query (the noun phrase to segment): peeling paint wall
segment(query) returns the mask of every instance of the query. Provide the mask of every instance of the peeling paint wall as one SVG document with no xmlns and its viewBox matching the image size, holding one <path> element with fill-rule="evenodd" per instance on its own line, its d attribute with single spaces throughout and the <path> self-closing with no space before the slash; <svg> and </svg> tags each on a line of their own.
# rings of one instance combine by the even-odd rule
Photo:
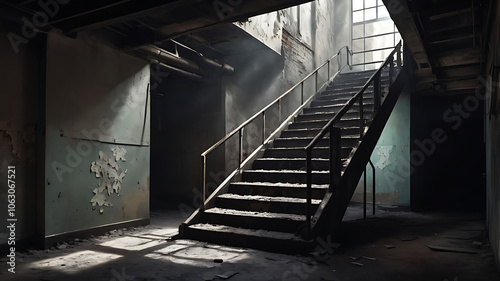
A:
<svg viewBox="0 0 500 281">
<path fill-rule="evenodd" d="M 20 48 L 19 53 L 15 53 L 8 39 L 7 34 L 15 30 L 18 26 L 9 26 L 7 22 L 0 22 L 0 96 L 2 101 L 0 103 L 0 218 L 4 227 L 7 217 L 8 198 L 7 175 L 8 166 L 16 166 L 15 188 L 16 192 L 16 217 L 18 221 L 16 228 L 16 237 L 17 241 L 33 238 L 36 233 L 37 215 L 36 208 L 37 204 L 36 199 L 37 186 L 36 179 L 36 128 L 40 125 L 37 121 L 39 89 L 41 85 L 40 68 L 42 63 L 39 56 L 43 51 L 41 38 L 37 38 Z M 7 244 L 8 229 L 3 227 L 0 230 L 0 245 Z"/>
<path fill-rule="evenodd" d="M 149 65 L 140 60 L 81 36 L 76 40 L 51 32 L 48 36 L 47 51 L 47 94 L 46 107 L 47 113 L 45 179 L 45 216 L 50 219 L 46 220 L 45 235 L 48 236 L 134 220 L 149 218 L 149 100 L 148 85 L 150 77 Z"/>
<path fill-rule="evenodd" d="M 382 204 L 410 205 L 410 120 L 411 100 L 409 90 L 402 92 L 388 121 L 372 154 L 371 159 L 375 167 L 376 191 L 376 202 Z M 373 200 L 372 184 L 373 180 L 371 165 L 367 165 L 367 199 L 369 203 Z M 363 202 L 363 175 L 359 183 L 352 200 L 355 202 Z"/>
<path fill-rule="evenodd" d="M 239 25 L 257 40 L 265 44 L 264 48 L 257 50 L 251 50 L 245 49 L 245 44 L 235 46 L 236 49 L 241 48 L 244 52 L 225 58 L 227 62 L 236 68 L 235 74 L 224 79 L 226 118 L 225 126 L 228 133 L 301 80 L 338 51 L 334 49 L 333 2 L 324 0 L 319 0 L 249 19 L 249 23 Z M 243 157 L 249 155 L 262 141 L 262 122 L 259 118 L 244 131 L 244 146 Z M 226 171 L 231 171 L 236 168 L 238 159 L 238 143 L 236 137 L 226 144 Z M 286 118 L 301 104 L 300 88 L 283 100 L 282 109 L 282 117 Z M 279 126 L 278 105 L 266 112 L 266 136 Z M 305 82 L 304 95 L 306 99 L 314 93 L 314 78 Z M 254 25 L 266 27 L 258 29 L 259 32 L 254 32 Z M 281 38 L 280 42 L 276 42 L 276 38 Z"/>
</svg>

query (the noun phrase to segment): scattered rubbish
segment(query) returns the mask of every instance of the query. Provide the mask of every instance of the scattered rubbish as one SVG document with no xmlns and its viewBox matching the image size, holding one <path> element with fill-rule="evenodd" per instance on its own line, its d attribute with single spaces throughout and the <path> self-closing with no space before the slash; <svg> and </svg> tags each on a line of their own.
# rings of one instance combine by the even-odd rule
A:
<svg viewBox="0 0 500 281">
<path fill-rule="evenodd" d="M 223 260 L 221 259 L 214 259 L 214 263 L 223 263 Z"/>
<path fill-rule="evenodd" d="M 417 239 L 419 237 L 413 236 L 402 236 L 404 237 L 399 237 L 400 240 L 404 242 L 413 241 Z"/>
<path fill-rule="evenodd" d="M 122 230 L 118 230 L 118 234 L 119 236 L 123 236 L 123 231 Z"/>
<path fill-rule="evenodd" d="M 214 276 L 221 278 L 222 279 L 228 279 L 232 277 L 237 274 L 239 273 L 235 271 L 229 271 L 223 274 L 218 274 Z"/>
<path fill-rule="evenodd" d="M 478 241 L 474 241 L 471 243 L 475 246 L 482 246 L 483 244 L 483 243 Z"/>
<path fill-rule="evenodd" d="M 372 257 L 362 256 L 363 259 L 372 260 L 372 261 L 376 261 L 377 259 Z"/>
<path fill-rule="evenodd" d="M 393 245 L 385 245 L 383 246 L 387 249 L 392 249 L 396 247 Z"/>
<path fill-rule="evenodd" d="M 349 258 L 355 261 L 361 259 L 361 257 L 357 257 L 349 256 Z"/>
<path fill-rule="evenodd" d="M 57 248 L 63 250 L 61 249 L 65 249 L 68 247 L 64 244 L 60 244 L 62 245 L 58 245 Z"/>
<path fill-rule="evenodd" d="M 351 264 L 361 267 L 364 267 L 364 264 L 357 262 L 351 262 Z"/>
<path fill-rule="evenodd" d="M 449 247 L 437 246 L 427 245 L 431 250 L 436 251 L 454 252 L 459 253 L 477 254 L 477 251 L 461 248 Z"/>
</svg>

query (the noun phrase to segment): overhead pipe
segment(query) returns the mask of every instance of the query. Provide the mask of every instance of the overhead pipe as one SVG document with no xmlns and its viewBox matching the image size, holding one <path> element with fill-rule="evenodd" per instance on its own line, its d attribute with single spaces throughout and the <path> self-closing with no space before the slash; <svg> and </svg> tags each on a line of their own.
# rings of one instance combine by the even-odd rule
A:
<svg viewBox="0 0 500 281">
<path fill-rule="evenodd" d="M 153 59 L 149 61 L 153 64 L 156 64 L 164 68 L 170 72 L 172 72 L 179 75 L 187 77 L 194 80 L 201 81 L 205 79 L 203 76 L 197 75 L 199 74 L 189 72 L 184 70 L 164 63 L 154 59 Z"/>
<path fill-rule="evenodd" d="M 180 57 L 176 54 L 170 52 L 153 45 L 146 45 L 141 47 L 138 49 L 155 58 L 157 60 L 167 65 L 170 65 L 185 71 L 196 74 L 200 76 L 205 76 L 205 72 L 203 68 L 198 63 L 188 59 Z M 200 63 L 209 67 L 219 69 L 225 74 L 230 74 L 234 73 L 234 68 L 227 64 L 222 64 L 214 60 L 205 57 L 201 54 L 197 53 Z"/>
<path fill-rule="evenodd" d="M 199 66 L 199 65 L 192 61 L 181 57 L 177 55 L 152 45 L 147 45 L 142 47 L 141 45 L 140 50 L 145 52 L 156 59 L 160 62 L 185 70 L 188 72 L 195 73 L 199 75 L 203 75 L 203 72 Z"/>
</svg>

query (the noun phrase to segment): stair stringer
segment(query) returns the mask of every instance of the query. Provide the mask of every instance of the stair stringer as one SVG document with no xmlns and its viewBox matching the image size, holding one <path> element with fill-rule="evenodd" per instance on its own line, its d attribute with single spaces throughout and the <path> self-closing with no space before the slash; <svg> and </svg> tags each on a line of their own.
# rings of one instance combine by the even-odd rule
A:
<svg viewBox="0 0 500 281">
<path fill-rule="evenodd" d="M 312 230 L 313 236 L 323 236 L 329 234 L 336 234 L 359 181 L 362 174 L 389 118 L 401 93 L 407 84 L 408 80 L 408 74 L 403 66 L 394 83 L 390 86 L 389 91 L 383 103 L 373 119 L 361 142 L 354 149 L 351 155 L 349 164 L 346 168 L 338 185 L 333 192 L 327 192 L 315 214 L 312 219 Z"/>
</svg>

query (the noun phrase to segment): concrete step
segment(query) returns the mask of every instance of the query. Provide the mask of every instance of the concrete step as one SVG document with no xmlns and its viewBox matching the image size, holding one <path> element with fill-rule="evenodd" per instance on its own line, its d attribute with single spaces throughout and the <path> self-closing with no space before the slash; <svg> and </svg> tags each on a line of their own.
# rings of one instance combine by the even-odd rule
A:
<svg viewBox="0 0 500 281">
<path fill-rule="evenodd" d="M 306 163 L 306 158 L 259 158 L 254 161 L 252 168 L 256 170 L 263 169 L 271 169 L 278 170 L 276 169 L 294 170 L 298 170 L 305 169 Z M 330 165 L 329 159 L 317 158 L 312 158 L 312 170 L 328 170 Z M 345 162 L 346 158 L 343 159 Z"/>
<path fill-rule="evenodd" d="M 300 138 L 278 138 L 274 140 L 273 145 L 275 148 L 280 147 L 305 147 L 314 139 L 311 137 L 302 137 Z M 341 137 L 341 146 L 354 146 L 359 140 L 359 135 L 347 135 Z M 329 147 L 329 138 L 324 137 L 323 139 L 319 140 L 317 146 L 322 147 Z"/>
<path fill-rule="evenodd" d="M 244 170 L 242 173 L 242 181 L 251 182 L 263 182 L 286 183 L 306 183 L 306 170 L 262 170 Z M 329 170 L 323 170 L 321 171 L 312 171 L 312 184 L 329 184 Z"/>
<path fill-rule="evenodd" d="M 358 92 L 358 91 L 352 92 L 354 91 L 344 91 L 340 93 L 330 92 L 324 92 L 317 96 L 315 100 L 334 100 L 345 99 L 346 101 L 350 99 L 355 96 Z M 373 100 L 373 90 L 367 89 L 363 94 L 363 98 L 369 100 Z"/>
<path fill-rule="evenodd" d="M 185 226 L 183 230 L 183 238 L 191 239 L 230 246 L 250 248 L 258 249 L 270 252 L 274 252 L 292 254 L 305 254 L 313 251 L 316 245 L 313 241 L 306 241 L 292 233 L 261 230 L 254 230 L 221 225 L 199 224 L 189 226 Z"/>
<path fill-rule="evenodd" d="M 314 107 L 304 108 L 303 113 L 301 114 L 308 115 L 306 114 L 325 113 L 336 113 L 340 111 L 344 105 L 345 104 L 339 104 L 337 105 L 330 105 Z M 365 111 L 372 112 L 373 108 L 373 104 L 365 103 L 364 102 L 364 106 L 363 106 Z M 359 105 L 358 103 L 353 105 L 349 111 L 359 112 Z"/>
<path fill-rule="evenodd" d="M 306 152 L 303 147 L 297 147 L 293 148 L 269 148 L 264 151 L 263 157 L 268 158 L 305 158 Z M 315 147 L 312 152 L 312 158 L 329 158 L 330 151 L 328 147 Z M 341 158 L 347 158 L 352 150 L 352 147 L 341 147 Z"/>
<path fill-rule="evenodd" d="M 313 120 L 309 121 L 301 122 L 296 122 L 289 125 L 287 129 L 309 129 L 307 128 L 321 129 L 326 125 L 329 120 Z M 336 124 L 336 126 L 341 127 L 353 127 L 358 126 L 359 128 L 360 123 L 360 119 L 358 118 L 348 118 L 340 120 Z"/>
<path fill-rule="evenodd" d="M 341 105 L 346 104 L 349 100 L 351 98 L 347 98 L 337 97 L 334 94 L 331 98 L 327 99 L 316 99 L 311 102 L 311 107 L 325 106 L 336 105 Z M 373 96 L 370 92 L 370 94 L 364 96 L 363 100 L 363 104 L 373 104 Z M 359 100 L 355 102 L 359 104 Z"/>
<path fill-rule="evenodd" d="M 296 123 L 297 122 L 301 122 L 319 120 L 331 120 L 338 113 L 336 112 L 317 112 L 315 113 L 301 114 L 295 118 Z M 347 111 L 344 115 L 345 118 L 350 118 L 348 119 L 359 117 L 359 106 L 355 107 L 357 108 L 353 108 Z M 364 116 L 369 116 L 373 111 L 373 107 L 368 105 L 363 107 L 364 111 Z"/>
<path fill-rule="evenodd" d="M 258 195 L 274 197 L 285 197 L 306 198 L 306 184 L 279 183 L 261 182 L 236 182 L 230 184 L 228 192 L 233 194 L 248 195 Z M 312 185 L 312 199 L 322 199 L 324 196 L 328 188 L 328 185 Z"/>
<path fill-rule="evenodd" d="M 224 225 L 249 229 L 259 229 L 271 231 L 277 231 L 295 233 L 301 226 L 305 224 L 306 216 L 302 215 L 281 213 L 263 212 L 245 211 L 230 209 L 213 208 L 203 211 L 201 221 L 212 224 Z"/>
<path fill-rule="evenodd" d="M 243 211 L 263 212 L 282 213 L 304 215 L 306 214 L 306 198 L 274 197 L 270 197 L 259 195 L 247 195 L 227 194 L 223 194 L 218 196 L 215 203 L 216 208 L 231 209 Z M 322 200 L 313 199 L 311 207 L 313 212 L 315 212 Z"/>
<path fill-rule="evenodd" d="M 306 137 L 315 137 L 320 131 L 319 127 L 318 129 L 303 129 L 289 130 L 285 130 L 281 133 L 280 137 L 283 138 Z M 354 135 L 359 134 L 359 127 L 342 127 L 341 130 L 342 135 Z M 328 136 L 328 132 L 327 135 L 325 136 Z"/>
</svg>

